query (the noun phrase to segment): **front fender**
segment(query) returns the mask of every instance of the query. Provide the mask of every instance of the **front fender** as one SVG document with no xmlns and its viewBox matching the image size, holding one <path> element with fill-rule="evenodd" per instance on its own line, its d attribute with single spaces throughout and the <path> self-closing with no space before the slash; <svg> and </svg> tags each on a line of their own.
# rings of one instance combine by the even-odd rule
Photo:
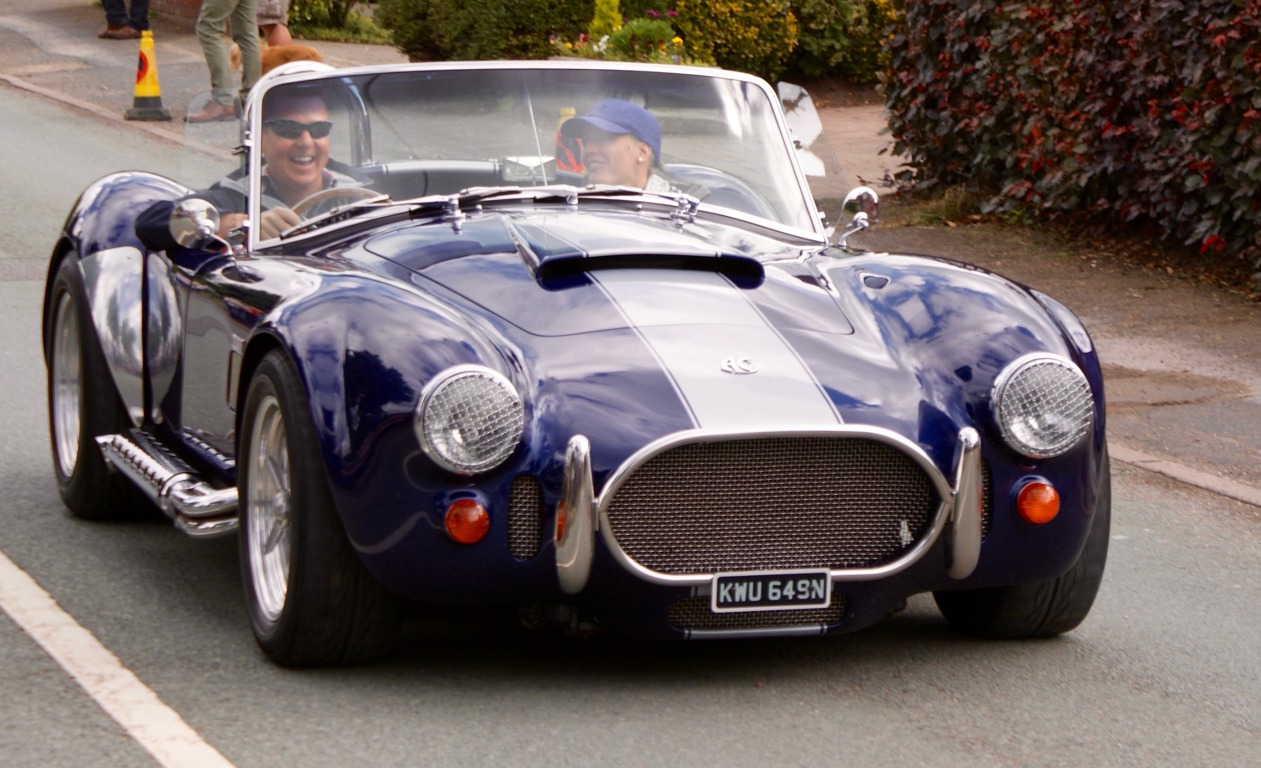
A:
<svg viewBox="0 0 1261 768">
<path fill-rule="evenodd" d="M 114 384 L 134 422 L 138 425 L 143 418 L 143 382 L 145 362 L 143 325 L 145 260 L 148 255 L 135 233 L 135 218 L 156 201 L 173 199 L 188 192 L 186 188 L 161 176 L 138 172 L 123 172 L 103 177 L 84 190 L 71 208 L 50 258 L 44 298 L 44 312 L 47 317 L 51 281 L 66 257 L 77 259 L 89 306 L 89 314 Z M 166 317 L 170 309 L 160 301 L 151 301 L 150 313 Z M 46 325 L 43 340 L 45 352 L 48 348 Z"/>
<path fill-rule="evenodd" d="M 140 213 L 158 200 L 174 200 L 192 191 L 180 184 L 164 177 L 146 172 L 130 171 L 111 174 L 96 181 L 81 194 L 72 208 L 63 230 L 77 244 L 80 254 L 86 255 L 105 249 L 124 246 L 144 249 L 135 231 L 135 222 Z"/>
<path fill-rule="evenodd" d="M 852 357 L 841 365 L 866 364 L 875 401 L 889 407 L 853 414 L 855 420 L 872 411 L 880 418 L 897 417 L 916 431 L 910 436 L 926 449 L 945 473 L 952 467 L 955 437 L 962 427 L 975 427 L 981 435 L 992 518 L 977 571 L 964 583 L 968 586 L 985 586 L 1058 575 L 1074 562 L 1088 532 L 1098 490 L 1105 431 L 1105 404 L 1100 362 L 1084 330 L 1068 310 L 1003 277 L 971 266 L 924 257 L 861 253 L 825 261 L 821 265 L 855 328 Z M 1063 356 L 1080 367 L 1091 387 L 1095 411 L 1093 433 L 1082 445 L 1060 457 L 1043 460 L 1026 458 L 1008 447 L 995 420 L 992 401 L 995 381 L 1007 366 L 1024 355 L 1040 352 Z M 1038 529 L 1020 520 L 1015 511 L 1015 494 L 1032 476 L 1050 480 L 1060 492 L 1064 511 L 1054 523 Z"/>
<path fill-rule="evenodd" d="M 480 364 L 501 372 L 519 387 L 523 386 L 519 358 L 504 340 L 458 315 L 442 302 L 389 280 L 354 272 L 336 273 L 313 271 L 306 273 L 315 281 L 310 291 L 279 303 L 263 318 L 246 347 L 238 402 L 242 402 L 252 366 L 269 348 L 282 347 L 293 362 L 308 396 L 311 420 L 316 429 L 332 486 L 348 494 L 360 493 L 370 477 L 381 474 L 386 438 L 402 429 L 410 439 L 412 417 L 423 386 L 439 372 L 454 365 Z"/>
<path fill-rule="evenodd" d="M 877 362 L 870 367 L 902 377 L 901 387 L 885 387 L 883 391 L 913 391 L 916 397 L 902 405 L 909 422 L 924 425 L 936 420 L 949 427 L 920 434 L 917 438 L 932 455 L 951 459 L 958 427 L 975 426 L 991 442 L 999 439 L 991 410 L 993 383 L 1009 363 L 1031 352 L 1048 352 L 1074 360 L 1086 375 L 1094 391 L 1099 426 L 1103 418 L 1103 393 L 1098 361 L 1092 350 L 1080 348 L 1050 312 L 1026 288 L 994 274 L 970 266 L 921 257 L 863 253 L 822 263 L 821 267 L 840 296 L 842 306 L 855 327 L 853 342 L 856 357 L 864 354 Z M 946 472 L 950 464 L 939 462 Z"/>
</svg>

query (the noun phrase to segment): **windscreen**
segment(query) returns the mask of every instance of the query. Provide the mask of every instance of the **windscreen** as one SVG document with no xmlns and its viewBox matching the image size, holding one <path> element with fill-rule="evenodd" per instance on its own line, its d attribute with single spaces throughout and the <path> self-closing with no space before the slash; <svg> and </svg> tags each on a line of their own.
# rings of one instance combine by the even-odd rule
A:
<svg viewBox="0 0 1261 768">
<path fill-rule="evenodd" d="M 656 70 L 518 67 L 475 69 L 411 69 L 348 75 L 331 73 L 323 80 L 275 86 L 264 95 L 264 126 L 277 124 L 267 102 L 298 90 L 318 93 L 328 106 L 333 127 L 326 139 L 331 169 L 343 166 L 362 182 L 397 200 L 456 193 L 472 187 L 609 184 L 629 184 L 595 177 L 597 136 L 622 132 L 644 140 L 652 177 L 645 190 L 686 193 L 708 204 L 807 230 L 815 229 L 812 204 L 798 177 L 788 141 L 778 119 L 775 97 L 760 84 L 714 70 Z"/>
</svg>

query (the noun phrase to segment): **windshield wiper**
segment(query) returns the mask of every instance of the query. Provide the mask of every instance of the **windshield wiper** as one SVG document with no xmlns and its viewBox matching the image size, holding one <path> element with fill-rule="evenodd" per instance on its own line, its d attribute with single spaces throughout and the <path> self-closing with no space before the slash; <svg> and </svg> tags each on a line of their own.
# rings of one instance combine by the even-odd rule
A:
<svg viewBox="0 0 1261 768">
<path fill-rule="evenodd" d="M 436 216 L 459 226 L 469 212 L 474 212 L 485 203 L 527 201 L 535 203 L 557 202 L 576 207 L 581 199 L 625 199 L 642 203 L 645 197 L 654 198 L 653 202 L 663 201 L 674 207 L 673 217 L 685 216 L 691 221 L 694 217 L 700 201 L 686 195 L 652 192 L 630 187 L 604 186 L 576 187 L 569 185 L 551 185 L 535 187 L 471 187 L 453 195 L 435 196 L 407 201 L 409 218 Z"/>
<path fill-rule="evenodd" d="M 679 220 L 693 221 L 700 204 L 699 199 L 684 193 L 649 191 L 634 187 L 607 185 L 593 185 L 585 187 L 577 187 L 570 185 L 551 185 L 536 187 L 479 187 L 467 189 L 446 199 L 444 204 L 461 212 L 486 202 L 527 199 L 536 202 L 562 202 L 575 207 L 582 199 L 619 200 L 633 201 L 641 203 L 647 198 L 654 203 L 663 203 L 673 207 L 672 218 Z"/>
</svg>

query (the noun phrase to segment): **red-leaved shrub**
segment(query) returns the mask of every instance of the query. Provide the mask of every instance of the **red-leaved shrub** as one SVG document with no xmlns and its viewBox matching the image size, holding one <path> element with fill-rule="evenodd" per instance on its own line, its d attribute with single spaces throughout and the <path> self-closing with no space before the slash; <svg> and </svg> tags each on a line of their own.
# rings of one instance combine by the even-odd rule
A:
<svg viewBox="0 0 1261 768">
<path fill-rule="evenodd" d="M 990 198 L 993 209 L 1033 208 L 1096 211 L 1128 220 L 1145 219 L 1157 223 L 1165 232 L 1208 253 L 1248 258 L 1261 270 L 1261 0 L 917 0 L 906 4 L 905 24 L 892 40 L 892 66 L 884 81 L 895 151 L 909 158 L 912 169 L 903 179 L 920 187 L 961 185 Z"/>
</svg>

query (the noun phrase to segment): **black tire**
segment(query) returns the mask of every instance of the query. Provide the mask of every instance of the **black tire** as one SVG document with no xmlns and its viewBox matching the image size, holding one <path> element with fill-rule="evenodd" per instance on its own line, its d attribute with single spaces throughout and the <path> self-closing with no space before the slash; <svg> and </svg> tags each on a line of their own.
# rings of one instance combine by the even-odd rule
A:
<svg viewBox="0 0 1261 768">
<path fill-rule="evenodd" d="M 48 412 L 53 467 L 58 488 L 66 508 L 77 518 L 100 521 L 133 518 L 153 511 L 152 505 L 126 478 L 108 469 L 94 438 L 129 430 L 131 422 L 115 388 L 91 321 L 87 298 L 77 261 L 68 255 L 56 271 L 46 307 L 45 326 Z"/>
<path fill-rule="evenodd" d="M 994 588 L 934 592 L 934 597 L 939 608 L 952 628 L 963 633 L 981 637 L 1015 639 L 1052 637 L 1072 630 L 1084 620 L 1092 607 L 1103 577 L 1110 537 L 1111 488 L 1109 459 L 1105 453 L 1101 468 L 1101 485 L 1088 538 L 1076 563 L 1064 575 L 1037 583 Z"/>
<path fill-rule="evenodd" d="M 250 383 L 244 406 L 238 469 L 240 496 L 240 557 L 248 611 L 257 643 L 273 662 L 294 668 L 362 663 L 387 654 L 397 639 L 403 603 L 372 578 L 350 546 L 333 503 L 305 392 L 290 361 L 281 351 L 272 351 L 262 359 Z"/>
</svg>

